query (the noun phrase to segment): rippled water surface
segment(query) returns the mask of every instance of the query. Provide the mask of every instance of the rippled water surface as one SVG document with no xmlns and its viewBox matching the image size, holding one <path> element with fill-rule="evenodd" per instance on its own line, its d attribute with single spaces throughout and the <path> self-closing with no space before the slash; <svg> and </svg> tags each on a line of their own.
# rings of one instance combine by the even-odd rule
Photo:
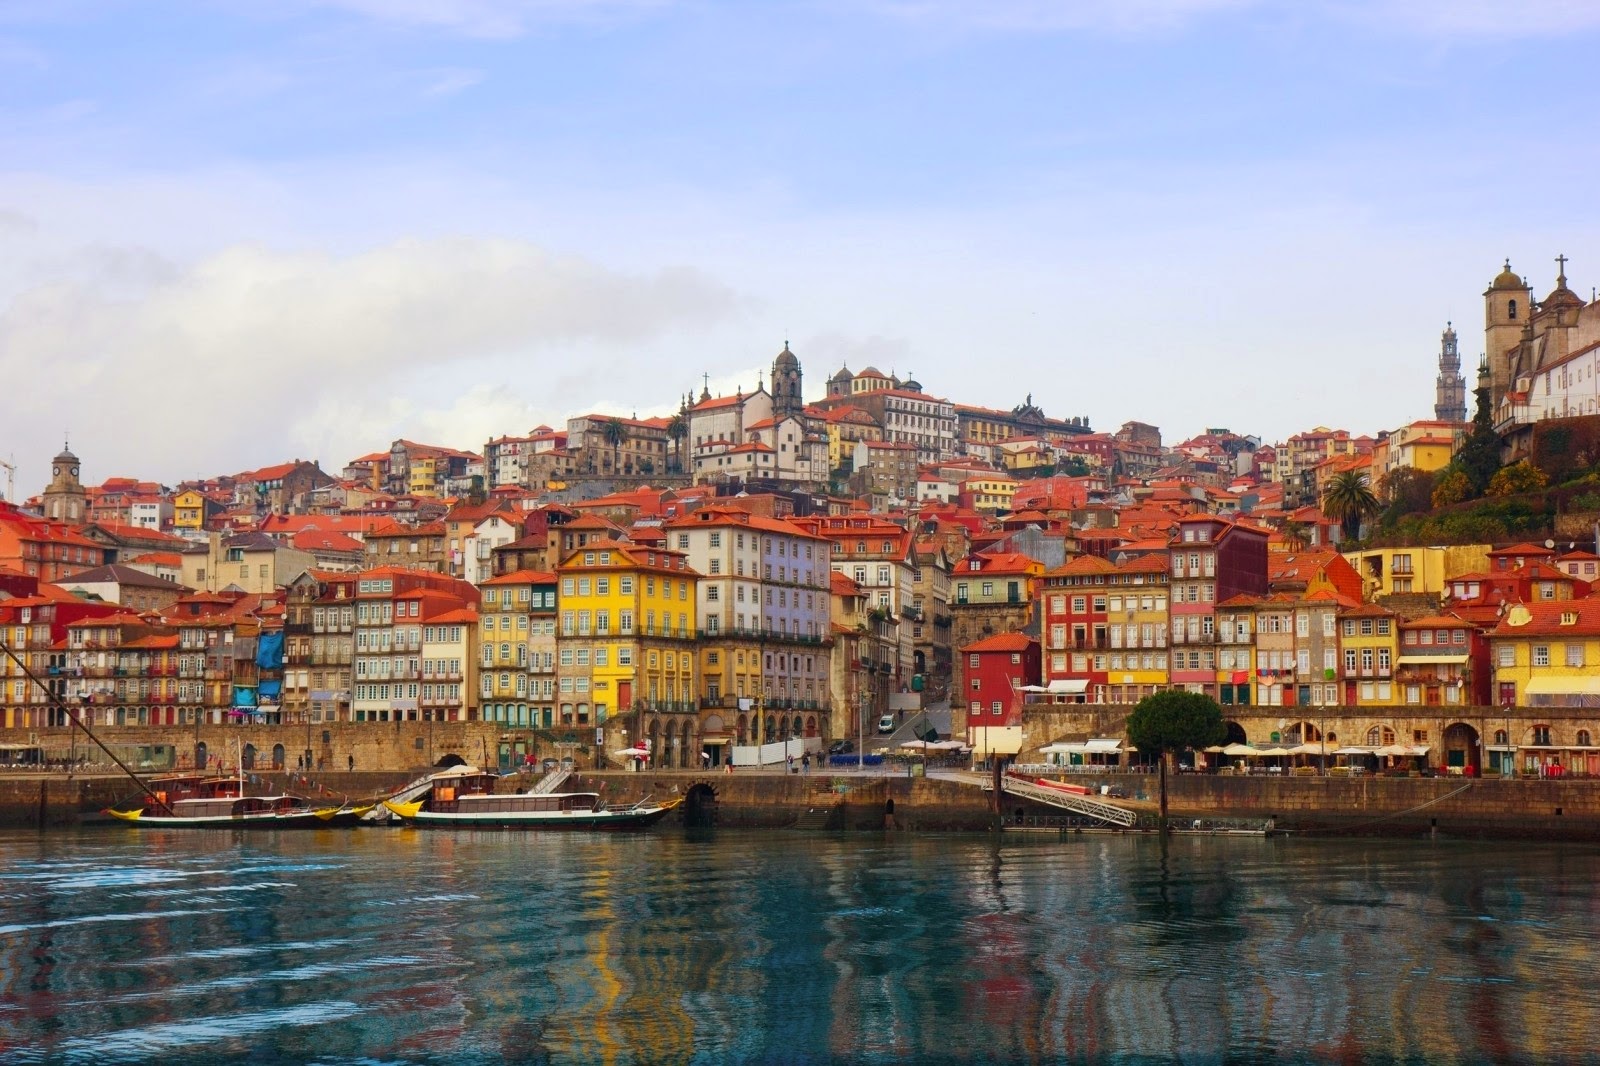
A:
<svg viewBox="0 0 1600 1066">
<path fill-rule="evenodd" d="M 636 836 L 364 831 L 248 835 L 116 830 L 0 835 L 0 1062 L 243 1061 L 264 1062 L 1007 1062 L 1280 1059 L 1452 1061 L 1589 1057 L 1600 1026 L 1600 993 L 1595 992 L 1600 853 L 1585 847 L 1191 838 L 1008 839 L 730 832 L 693 836 L 671 827 Z"/>
</svg>

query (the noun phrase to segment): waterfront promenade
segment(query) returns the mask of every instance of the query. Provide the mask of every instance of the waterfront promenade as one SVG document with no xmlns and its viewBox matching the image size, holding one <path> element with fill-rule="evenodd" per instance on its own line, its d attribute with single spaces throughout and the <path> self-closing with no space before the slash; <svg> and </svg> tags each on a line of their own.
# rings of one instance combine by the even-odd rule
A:
<svg viewBox="0 0 1600 1066">
<path fill-rule="evenodd" d="M 1600 840 L 1600 781 L 1577 779 L 1362 778 L 1178 775 L 1168 777 L 1172 819 L 1251 822 L 1288 833 Z M 890 811 L 900 832 L 985 831 L 1059 815 L 1058 811 L 1006 795 L 997 812 L 992 794 L 982 789 L 986 774 L 935 769 L 924 776 L 910 776 L 904 768 L 832 768 L 791 774 L 778 769 L 740 769 L 733 773 L 674 770 L 635 772 L 578 770 L 566 788 L 600 791 L 609 802 L 630 802 L 647 796 L 684 798 L 683 820 L 727 828 L 782 828 L 802 823 L 818 828 L 880 832 Z M 112 774 L 66 775 L 9 772 L 0 776 L 0 826 L 59 826 L 95 820 L 97 812 L 134 791 L 124 776 Z M 365 797 L 391 790 L 426 771 L 299 773 L 250 772 L 254 789 L 294 791 L 314 796 Z M 1139 811 L 1143 827 L 1153 825 L 1158 780 L 1151 774 L 1095 774 L 1063 779 L 1122 793 L 1118 802 Z M 530 787 L 536 775 L 508 775 L 503 788 Z"/>
</svg>

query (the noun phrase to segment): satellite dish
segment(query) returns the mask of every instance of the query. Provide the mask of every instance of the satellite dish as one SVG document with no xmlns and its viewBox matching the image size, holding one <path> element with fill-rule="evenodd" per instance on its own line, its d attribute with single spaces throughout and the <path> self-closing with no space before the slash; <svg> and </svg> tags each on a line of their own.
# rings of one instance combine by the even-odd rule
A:
<svg viewBox="0 0 1600 1066">
<path fill-rule="evenodd" d="M 1544 542 L 1544 546 L 1548 549 L 1552 549 L 1555 547 L 1555 543 L 1553 539 L 1548 539 Z"/>
</svg>

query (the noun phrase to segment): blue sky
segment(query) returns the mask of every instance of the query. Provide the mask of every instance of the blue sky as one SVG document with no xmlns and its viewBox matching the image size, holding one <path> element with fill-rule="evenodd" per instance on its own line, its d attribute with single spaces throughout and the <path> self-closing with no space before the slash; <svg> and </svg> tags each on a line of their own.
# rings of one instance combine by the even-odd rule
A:
<svg viewBox="0 0 1600 1066">
<path fill-rule="evenodd" d="M 17 456 L 20 494 L 35 492 L 64 430 L 92 479 L 133 474 L 171 481 L 310 456 L 332 469 L 401 435 L 464 447 L 592 409 L 658 413 L 708 373 L 715 388 L 749 387 L 787 337 L 805 365 L 809 394 L 842 362 L 912 372 L 934 394 L 1008 407 L 1030 392 L 1052 415 L 1156 422 L 1172 441 L 1217 424 L 1275 439 L 1320 423 L 1370 433 L 1430 414 L 1439 331 L 1454 318 L 1470 363 L 1480 349 L 1480 294 L 1505 255 L 1546 292 L 1560 252 L 1580 294 L 1600 280 L 1590 191 L 1598 104 L 1584 77 L 1600 34 L 1600 5 L 1587 2 L 1116 0 L 877 0 L 734 4 L 661 0 L 212 0 L 192 3 L 0 0 L 0 456 Z"/>
</svg>

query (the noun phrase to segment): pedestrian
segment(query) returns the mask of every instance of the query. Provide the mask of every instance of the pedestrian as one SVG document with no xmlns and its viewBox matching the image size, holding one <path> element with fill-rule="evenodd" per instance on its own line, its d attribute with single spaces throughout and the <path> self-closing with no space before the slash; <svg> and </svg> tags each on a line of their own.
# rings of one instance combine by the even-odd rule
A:
<svg viewBox="0 0 1600 1066">
<path fill-rule="evenodd" d="M 802 755 L 802 768 L 804 774 L 809 774 L 810 762 L 810 755 L 808 751 Z"/>
<path fill-rule="evenodd" d="M 354 765 L 354 758 L 353 753 L 347 756 L 348 771 L 353 773 Z"/>
</svg>

